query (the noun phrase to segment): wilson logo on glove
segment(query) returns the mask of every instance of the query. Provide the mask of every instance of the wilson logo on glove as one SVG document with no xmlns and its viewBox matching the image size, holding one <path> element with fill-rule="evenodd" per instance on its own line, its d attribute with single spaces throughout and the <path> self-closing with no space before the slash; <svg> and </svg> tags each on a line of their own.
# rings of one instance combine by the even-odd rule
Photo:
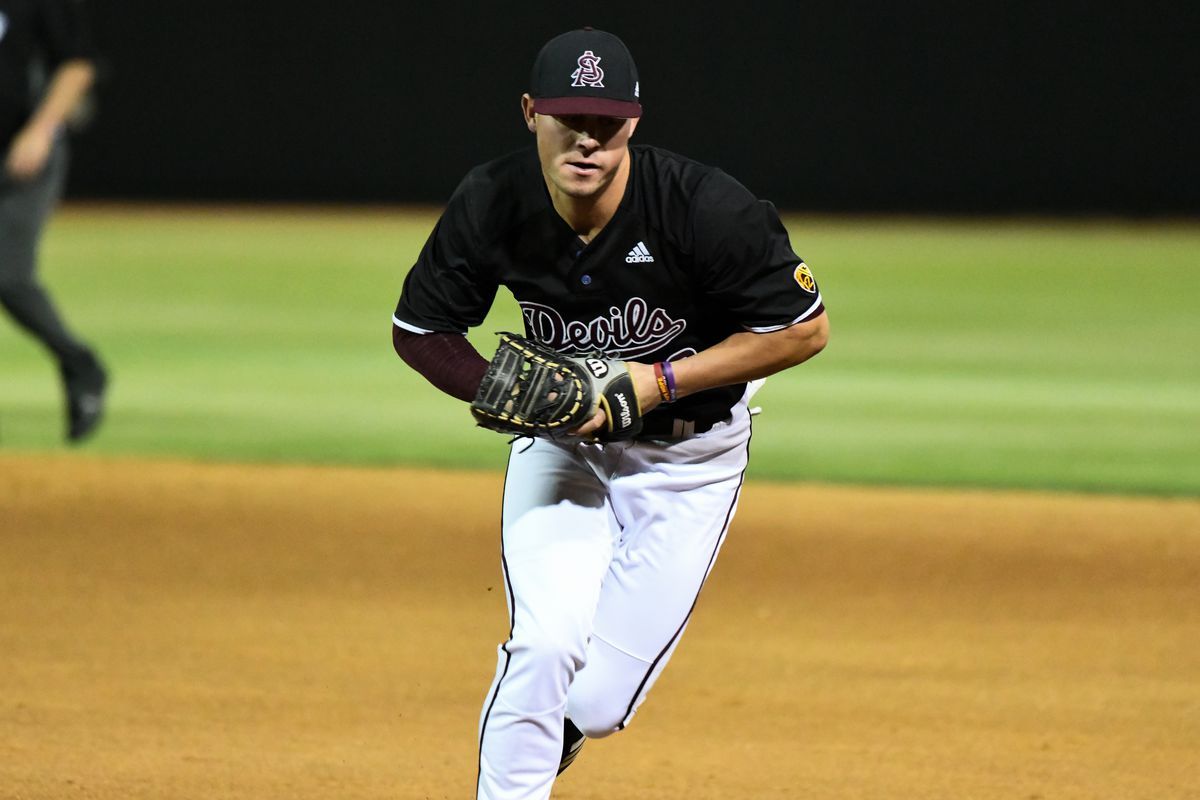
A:
<svg viewBox="0 0 1200 800">
<path fill-rule="evenodd" d="M 627 399 L 624 393 L 618 391 L 614 396 L 620 407 L 619 418 L 621 430 L 623 430 L 633 425 L 633 416 Z"/>
<path fill-rule="evenodd" d="M 609 372 L 608 367 L 603 360 L 596 358 L 587 358 L 582 361 L 591 374 L 596 378 L 604 378 Z"/>
</svg>

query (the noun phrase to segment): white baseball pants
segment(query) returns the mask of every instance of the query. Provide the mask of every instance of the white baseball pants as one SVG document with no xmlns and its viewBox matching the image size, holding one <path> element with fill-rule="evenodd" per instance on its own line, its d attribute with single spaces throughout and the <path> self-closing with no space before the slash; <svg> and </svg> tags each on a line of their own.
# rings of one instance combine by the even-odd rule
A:
<svg viewBox="0 0 1200 800">
<path fill-rule="evenodd" d="M 509 640 L 500 646 L 496 674 L 481 715 L 477 800 L 543 800 L 549 797 L 561 754 L 564 714 L 590 738 L 610 735 L 627 725 L 670 657 L 681 636 L 733 518 L 748 457 L 750 418 L 744 401 L 734 407 L 731 420 L 707 432 L 673 444 L 625 443 L 604 445 L 518 440 L 512 447 L 505 484 L 502 527 L 502 559 L 511 624 Z"/>
</svg>

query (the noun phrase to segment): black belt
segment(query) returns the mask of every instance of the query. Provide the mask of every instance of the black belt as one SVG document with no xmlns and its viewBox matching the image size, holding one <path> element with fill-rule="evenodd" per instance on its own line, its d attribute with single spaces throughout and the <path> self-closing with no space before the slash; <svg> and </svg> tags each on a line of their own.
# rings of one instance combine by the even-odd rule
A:
<svg viewBox="0 0 1200 800">
<path fill-rule="evenodd" d="M 687 420 L 663 416 L 652 416 L 644 419 L 642 429 L 636 438 L 640 440 L 650 440 L 671 441 L 687 439 L 694 435 L 710 431 L 717 423 L 727 421 L 732 417 L 728 414 L 720 418 L 713 419 Z"/>
</svg>

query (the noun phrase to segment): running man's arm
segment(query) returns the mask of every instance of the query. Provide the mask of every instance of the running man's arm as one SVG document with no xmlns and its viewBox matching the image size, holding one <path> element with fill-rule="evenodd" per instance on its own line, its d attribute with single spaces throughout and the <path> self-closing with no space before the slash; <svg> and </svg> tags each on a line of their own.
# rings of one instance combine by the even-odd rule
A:
<svg viewBox="0 0 1200 800">
<path fill-rule="evenodd" d="M 14 138 L 6 156 L 5 167 L 9 175 L 20 181 L 30 180 L 42 171 L 49 156 L 56 134 L 63 127 L 95 80 L 95 66 L 89 59 L 76 58 L 66 61 L 59 65 L 53 74 L 47 92 L 29 120 Z"/>
</svg>

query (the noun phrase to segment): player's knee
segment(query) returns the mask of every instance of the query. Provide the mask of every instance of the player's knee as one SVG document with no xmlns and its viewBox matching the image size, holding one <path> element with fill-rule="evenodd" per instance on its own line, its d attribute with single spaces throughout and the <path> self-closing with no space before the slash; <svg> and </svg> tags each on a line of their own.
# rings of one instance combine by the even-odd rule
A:
<svg viewBox="0 0 1200 800">
<path fill-rule="evenodd" d="M 508 646 L 509 651 L 532 668 L 551 674 L 560 674 L 573 675 L 582 664 L 584 644 L 573 641 L 571 636 L 550 634 L 544 631 L 530 633 L 516 634 Z"/>
<path fill-rule="evenodd" d="M 623 728 L 629 715 L 628 698 L 606 696 L 600 692 L 577 691 L 573 685 L 568 697 L 567 714 L 575 725 L 589 738 L 603 738 L 619 731 Z"/>
<path fill-rule="evenodd" d="M 0 299 L 14 300 L 23 294 L 30 293 L 37 290 L 37 286 L 27 276 L 27 269 L 17 268 L 0 271 Z"/>
<path fill-rule="evenodd" d="M 7 308 L 17 304 L 19 298 L 22 292 L 20 284 L 12 280 L 7 280 L 0 274 L 0 304 Z"/>
</svg>

